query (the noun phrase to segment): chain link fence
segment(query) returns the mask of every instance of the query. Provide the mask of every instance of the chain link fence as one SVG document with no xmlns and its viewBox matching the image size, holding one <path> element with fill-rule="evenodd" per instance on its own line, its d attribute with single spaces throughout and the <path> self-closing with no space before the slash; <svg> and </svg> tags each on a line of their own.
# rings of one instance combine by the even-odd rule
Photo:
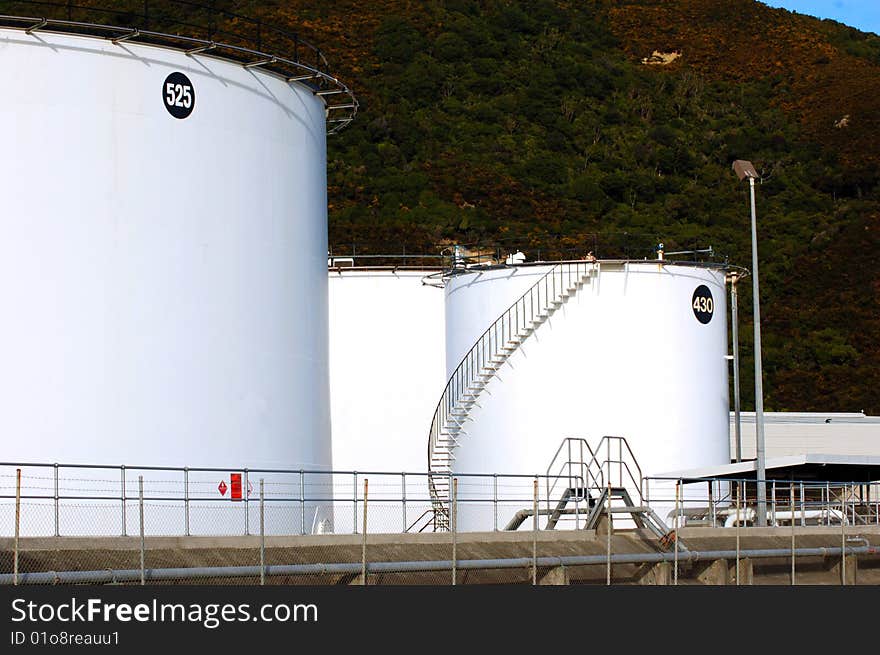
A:
<svg viewBox="0 0 880 655">
<path fill-rule="evenodd" d="M 755 480 L 684 480 L 647 478 L 627 493 L 638 503 L 622 503 L 618 493 L 596 494 L 568 478 L 560 489 L 557 479 L 538 475 L 451 475 L 451 494 L 442 510 L 448 512 L 449 530 L 435 531 L 438 502 L 428 494 L 428 474 L 318 471 L 192 469 L 0 464 L 0 583 L 9 584 L 430 584 L 617 584 L 624 583 L 685 584 L 719 579 L 731 584 L 752 579 L 755 557 L 774 560 L 764 568 L 793 583 L 823 580 L 814 561 L 837 557 L 840 579 L 853 581 L 857 563 L 840 556 L 865 557 L 874 552 L 864 530 L 879 525 L 876 485 L 854 483 L 768 482 L 767 518 L 773 537 L 755 537 Z M 642 503 L 663 519 L 660 530 L 651 531 Z M 709 548 L 703 542 L 712 534 L 723 536 L 723 548 Z M 707 575 L 702 561 L 719 563 Z M 792 538 L 780 547 L 780 535 Z"/>
</svg>

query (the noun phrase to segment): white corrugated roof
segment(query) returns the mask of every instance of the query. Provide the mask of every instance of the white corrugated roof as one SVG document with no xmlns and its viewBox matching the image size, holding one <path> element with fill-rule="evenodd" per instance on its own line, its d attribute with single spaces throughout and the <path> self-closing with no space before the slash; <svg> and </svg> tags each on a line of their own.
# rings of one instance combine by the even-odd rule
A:
<svg viewBox="0 0 880 655">
<path fill-rule="evenodd" d="M 765 467 L 768 471 L 776 469 L 805 466 L 860 466 L 877 467 L 880 471 L 880 456 L 869 456 L 807 453 L 797 455 L 769 458 L 765 461 Z M 743 462 L 662 473 L 649 477 L 658 478 L 685 478 L 690 479 L 732 476 L 755 473 L 757 466 L 756 461 L 752 460 Z"/>
</svg>

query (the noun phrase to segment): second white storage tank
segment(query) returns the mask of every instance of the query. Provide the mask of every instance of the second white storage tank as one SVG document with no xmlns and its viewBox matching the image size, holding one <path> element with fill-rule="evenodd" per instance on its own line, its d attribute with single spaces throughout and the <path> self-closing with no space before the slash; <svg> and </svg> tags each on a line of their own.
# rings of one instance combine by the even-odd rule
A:
<svg viewBox="0 0 880 655">
<path fill-rule="evenodd" d="M 495 472 L 545 475 L 563 438 L 582 437 L 594 444 L 607 434 L 626 437 L 643 475 L 729 462 L 728 427 L 727 319 L 724 271 L 718 268 L 667 262 L 598 263 L 586 282 L 514 349 L 460 419 L 462 426 L 451 467 L 454 473 Z M 447 373 L 449 377 L 485 330 L 531 287 L 559 265 L 539 264 L 467 272 L 450 278 L 446 287 Z M 462 513 L 463 529 L 468 515 Z"/>
</svg>

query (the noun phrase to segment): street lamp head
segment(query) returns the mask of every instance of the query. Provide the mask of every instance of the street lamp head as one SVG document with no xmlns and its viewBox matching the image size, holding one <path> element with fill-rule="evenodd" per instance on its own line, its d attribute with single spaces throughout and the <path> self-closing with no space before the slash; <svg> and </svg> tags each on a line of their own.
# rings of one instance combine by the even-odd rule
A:
<svg viewBox="0 0 880 655">
<path fill-rule="evenodd" d="M 746 160 L 735 160 L 731 166 L 741 181 L 746 178 L 751 178 L 758 179 L 759 176 L 755 168 L 751 162 Z"/>
</svg>

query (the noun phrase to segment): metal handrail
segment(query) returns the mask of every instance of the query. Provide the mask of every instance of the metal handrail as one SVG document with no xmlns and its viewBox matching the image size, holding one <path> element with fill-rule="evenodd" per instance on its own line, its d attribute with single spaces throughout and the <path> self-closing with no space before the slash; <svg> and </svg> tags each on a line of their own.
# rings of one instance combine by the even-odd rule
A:
<svg viewBox="0 0 880 655">
<path fill-rule="evenodd" d="M 580 480 L 585 490 L 604 488 L 604 473 L 600 468 L 598 481 L 589 468 L 589 462 L 595 459 L 595 454 L 586 439 L 580 438 L 566 437 L 561 443 L 547 469 L 545 502 L 548 512 L 553 494 L 556 490 L 560 480 L 566 479 L 568 488 L 572 487 L 571 480 Z M 556 474 L 551 473 L 562 452 L 565 447 L 567 458 L 561 462 Z M 573 459 L 572 452 L 572 443 L 576 443 L 579 451 L 579 457 Z M 591 457 L 589 461 L 584 455 L 584 446 Z M 567 467 L 568 473 L 564 473 Z M 574 469 L 578 473 L 573 473 Z"/>
<path fill-rule="evenodd" d="M 624 486 L 624 471 L 635 489 L 638 491 L 640 504 L 644 504 L 644 476 L 631 448 L 626 438 L 621 436 L 603 436 L 596 449 L 596 453 L 588 464 L 588 468 L 595 464 L 601 470 L 608 469 L 606 481 L 604 485 L 616 486 L 611 481 L 615 479 L 612 474 L 612 465 L 616 464 L 618 468 L 618 479 L 620 486 Z M 612 458 L 611 453 L 612 442 L 617 443 L 618 453 L 617 459 Z M 605 461 L 600 462 L 599 458 L 604 443 L 607 454 Z M 630 462 L 635 469 L 635 473 L 630 467 Z M 624 460 L 624 454 L 628 455 L 628 459 Z M 624 446 L 627 451 L 624 453 Z"/>
<path fill-rule="evenodd" d="M 350 123 L 358 112 L 359 104 L 352 90 L 329 72 L 329 65 L 321 50 L 296 34 L 270 24 L 222 9 L 188 0 L 163 0 L 163 11 L 159 13 L 154 3 L 151 15 L 149 0 L 143 0 L 143 14 L 115 8 L 76 5 L 71 2 L 42 2 L 34 0 L 21 0 L 17 4 L 45 7 L 66 15 L 66 17 L 0 15 L 0 27 L 23 29 L 28 35 L 39 31 L 105 38 L 116 44 L 133 42 L 164 47 L 185 52 L 189 56 L 204 56 L 235 62 L 247 68 L 259 68 L 290 83 L 296 82 L 306 86 L 325 103 L 329 134 L 334 134 Z M 207 25 L 179 20 L 168 15 L 168 4 L 180 6 L 182 12 L 195 10 L 208 15 Z M 97 19 L 106 17 L 127 22 L 139 22 L 142 27 L 73 20 L 73 12 Z M 150 28 L 151 21 L 163 27 L 184 28 L 206 34 L 207 38 L 170 33 Z M 230 21 L 238 25 L 246 25 L 255 30 L 254 36 L 219 28 L 221 21 Z M 268 53 L 263 50 L 267 36 L 273 47 L 277 45 L 288 52 L 287 56 Z M 221 40 L 228 37 L 246 45 L 239 45 Z"/>
<path fill-rule="evenodd" d="M 217 477 L 202 474 L 219 472 L 226 481 L 230 472 L 243 472 L 243 490 L 266 475 L 266 506 L 286 507 L 295 530 L 307 534 L 306 511 L 318 504 L 344 508 L 364 502 L 359 479 L 370 476 L 372 498 L 387 508 L 391 502 L 402 519 L 393 532 L 440 529 L 434 508 L 436 503 L 425 482 L 437 474 L 429 471 L 350 471 L 319 469 L 157 466 L 0 462 L 0 504 L 7 508 L 18 499 L 41 509 L 41 529 L 57 536 L 78 534 L 62 519 L 81 505 L 100 507 L 109 522 L 102 529 L 126 536 L 126 513 L 139 498 L 133 488 L 140 474 L 144 474 L 143 501 L 169 506 L 181 520 L 170 534 L 206 534 L 201 528 L 191 532 L 190 517 L 207 507 L 239 506 L 246 522 L 241 528 L 248 535 L 248 501 L 253 508 L 256 498 L 245 495 L 235 500 L 216 489 Z M 768 506 L 774 525 L 788 521 L 818 521 L 822 525 L 831 525 L 844 516 L 847 525 L 880 525 L 880 503 L 871 490 L 877 490 L 877 482 L 770 480 Z M 541 489 L 547 489 L 557 478 L 552 474 L 456 473 L 459 484 L 458 504 L 461 509 L 484 506 L 482 530 L 503 527 L 507 507 L 533 508 L 532 481 L 538 481 Z M 676 505 L 685 522 L 701 508 L 712 526 L 732 515 L 733 493 L 715 495 L 710 489 L 708 496 L 656 494 L 642 504 L 661 513 Z M 563 512 L 558 521 L 584 518 L 589 512 L 580 512 L 575 498 L 575 510 Z M 746 510 L 754 507 L 754 495 L 747 489 L 742 502 L 744 520 L 749 520 Z M 657 476 L 644 479 L 682 484 L 682 478 Z M 237 523 L 225 523 L 223 534 L 240 534 Z M 23 488 L 16 490 L 14 469 L 22 469 Z M 724 483 L 754 486 L 755 480 L 733 479 Z M 714 478 L 687 479 L 684 484 L 714 482 Z M 358 511 L 351 513 L 353 532 L 358 530 Z M 572 486 L 584 485 L 582 477 L 572 477 Z M 413 528 L 411 515 L 422 513 Z"/>
<path fill-rule="evenodd" d="M 433 415 L 428 438 L 428 467 L 440 477 L 448 478 L 451 468 L 451 455 L 454 447 L 447 447 L 441 441 L 442 430 L 463 424 L 452 416 L 455 411 L 462 412 L 466 409 L 462 402 L 465 392 L 474 392 L 476 383 L 482 378 L 493 376 L 496 368 L 489 365 L 498 363 L 499 358 L 506 359 L 502 348 L 517 347 L 536 327 L 536 319 L 549 313 L 575 280 L 580 281 L 598 268 L 599 264 L 593 261 L 578 260 L 556 263 L 489 326 L 464 356 L 449 378 Z M 429 479 L 429 488 L 434 499 L 439 525 L 444 528 L 448 522 L 448 509 L 445 505 L 446 501 L 439 491 L 436 479 L 432 475 Z M 446 460 L 450 470 L 442 469 L 434 463 L 436 454 L 445 450 L 447 455 Z M 447 434 L 448 439 L 455 443 L 455 436 Z"/>
</svg>

